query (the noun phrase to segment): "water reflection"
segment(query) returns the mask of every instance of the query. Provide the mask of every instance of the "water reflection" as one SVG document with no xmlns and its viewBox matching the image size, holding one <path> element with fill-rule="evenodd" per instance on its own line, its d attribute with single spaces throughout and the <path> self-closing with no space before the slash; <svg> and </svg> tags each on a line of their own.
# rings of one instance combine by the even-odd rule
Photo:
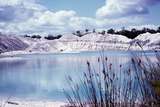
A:
<svg viewBox="0 0 160 107">
<path fill-rule="evenodd" d="M 0 95 L 3 96 L 8 96 L 21 97 L 29 99 L 37 99 L 58 100 L 64 100 L 65 98 L 62 89 L 66 89 L 68 87 L 66 81 L 66 75 L 70 75 L 73 77 L 74 81 L 78 81 L 77 77 L 81 77 L 82 72 L 85 72 L 87 69 L 86 60 L 90 61 L 95 71 L 99 71 L 98 70 L 100 66 L 97 62 L 98 56 L 99 58 L 102 54 L 98 52 L 95 52 L 91 53 L 69 54 L 57 54 L 51 55 L 53 54 L 45 55 L 20 55 L 16 57 L 12 57 L 8 59 L 5 59 L 1 58 L 0 61 Z M 116 71 L 118 70 L 120 65 L 124 65 L 126 66 L 122 69 L 127 69 L 131 67 L 130 63 L 131 54 L 128 52 L 106 52 L 105 51 L 104 56 L 108 56 L 108 66 L 110 62 L 111 63 L 113 64 L 113 70 Z M 117 71 L 116 73 L 118 75 L 119 75 Z"/>
</svg>

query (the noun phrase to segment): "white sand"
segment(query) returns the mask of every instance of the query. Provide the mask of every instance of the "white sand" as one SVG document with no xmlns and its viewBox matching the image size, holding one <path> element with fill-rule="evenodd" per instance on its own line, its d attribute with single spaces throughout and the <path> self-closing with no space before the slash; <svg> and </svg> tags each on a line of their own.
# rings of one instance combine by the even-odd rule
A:
<svg viewBox="0 0 160 107">
<path fill-rule="evenodd" d="M 92 34 L 88 34 L 82 37 L 78 37 L 74 35 L 71 34 L 63 35 L 63 37 L 57 40 L 46 40 L 42 38 L 43 39 L 34 39 L 30 38 L 18 37 L 18 40 L 20 40 L 29 45 L 29 47 L 24 50 L 17 51 L 15 50 L 8 50 L 8 52 L 2 49 L 2 52 L 6 52 L 0 54 L 0 57 L 5 56 L 12 56 L 22 54 L 35 54 L 62 53 L 74 53 L 86 51 L 90 51 L 109 50 L 120 50 L 127 51 L 130 46 L 130 50 L 142 50 L 140 46 L 136 43 L 142 44 L 141 45 L 143 48 L 143 50 L 152 50 L 157 49 L 155 50 L 160 50 L 160 45 L 159 47 L 160 39 L 160 33 L 154 34 L 146 33 L 138 36 L 134 39 L 132 40 L 124 36 L 120 35 L 109 35 L 111 34 L 102 35 L 95 33 L 90 33 Z M 6 44 L 7 45 L 8 41 Z"/>
<path fill-rule="evenodd" d="M 27 101 L 13 100 L 7 100 L 9 101 L 5 100 L 1 100 L 0 103 L 0 107 L 64 107 L 65 104 L 66 106 L 66 104 L 62 102 L 58 102 L 57 100 L 57 102 L 45 101 Z"/>
</svg>

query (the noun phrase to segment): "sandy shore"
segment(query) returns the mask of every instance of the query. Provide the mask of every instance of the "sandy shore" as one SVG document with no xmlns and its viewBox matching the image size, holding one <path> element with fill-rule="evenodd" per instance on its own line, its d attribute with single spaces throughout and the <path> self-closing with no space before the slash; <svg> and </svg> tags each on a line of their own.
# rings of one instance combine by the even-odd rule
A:
<svg viewBox="0 0 160 107">
<path fill-rule="evenodd" d="M 2 53 L 0 54 L 0 58 L 3 57 L 12 57 L 18 55 L 26 55 L 39 54 L 67 54 L 76 53 L 85 52 L 83 51 L 70 51 L 56 52 L 34 52 L 20 51 L 11 51 L 9 52 Z M 94 52 L 94 51 L 93 50 L 93 52 Z"/>
<path fill-rule="evenodd" d="M 10 97 L 0 96 L 0 107 L 63 107 L 68 104 L 65 104 L 67 103 L 61 101 L 43 100 L 39 99 L 41 100 L 36 100 L 23 98 L 22 100 L 22 98 Z"/>
<path fill-rule="evenodd" d="M 58 102 L 57 100 L 57 102 L 45 101 L 27 101 L 13 100 L 7 100 L 9 101 L 5 100 L 1 100 L 0 103 L 0 107 L 64 107 L 65 104 L 66 106 L 66 104 L 62 102 Z"/>
</svg>

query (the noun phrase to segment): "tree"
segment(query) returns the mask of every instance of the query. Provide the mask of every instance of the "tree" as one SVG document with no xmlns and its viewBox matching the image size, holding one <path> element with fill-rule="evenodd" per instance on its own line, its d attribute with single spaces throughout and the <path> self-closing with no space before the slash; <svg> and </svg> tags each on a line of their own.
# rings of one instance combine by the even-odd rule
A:
<svg viewBox="0 0 160 107">
<path fill-rule="evenodd" d="M 114 34 L 115 33 L 114 28 L 113 30 L 112 28 L 108 30 L 107 33 L 110 34 Z"/>
<path fill-rule="evenodd" d="M 85 32 L 88 33 L 89 31 L 89 29 L 85 29 Z"/>
<path fill-rule="evenodd" d="M 147 33 L 149 31 L 147 27 L 146 29 L 145 26 L 142 30 L 142 33 Z"/>
<path fill-rule="evenodd" d="M 47 37 L 44 37 L 45 39 L 50 40 L 54 40 L 56 38 L 52 37 L 54 36 L 49 34 Z"/>
<path fill-rule="evenodd" d="M 148 32 L 152 34 L 158 33 L 157 32 L 157 31 L 153 29 L 149 29 L 149 31 Z"/>
<path fill-rule="evenodd" d="M 50 35 L 50 33 L 47 37 L 43 37 L 46 38 L 44 39 L 51 40 L 59 39 L 63 36 L 60 34 L 56 36 Z"/>
<path fill-rule="evenodd" d="M 97 30 L 93 29 L 93 33 L 96 33 L 96 31 Z"/>
<path fill-rule="evenodd" d="M 125 29 L 125 27 L 122 27 L 121 30 L 124 31 Z"/>
<path fill-rule="evenodd" d="M 31 38 L 36 38 L 36 35 L 32 35 Z"/>
<path fill-rule="evenodd" d="M 24 37 L 32 37 L 30 36 L 26 34 L 25 33 Z"/>
<path fill-rule="evenodd" d="M 158 33 L 160 33 L 160 27 L 158 27 L 157 32 Z"/>
<path fill-rule="evenodd" d="M 82 37 L 83 36 L 79 30 L 77 32 L 76 30 L 76 35 L 80 37 Z"/>
<path fill-rule="evenodd" d="M 32 38 L 40 39 L 42 37 L 39 35 L 32 35 L 31 39 Z"/>
<path fill-rule="evenodd" d="M 133 29 L 132 27 L 131 32 L 136 32 L 137 31 L 134 27 Z"/>
<path fill-rule="evenodd" d="M 100 33 L 103 35 L 105 35 L 106 31 L 104 30 Z"/>
<path fill-rule="evenodd" d="M 82 33 L 78 30 L 78 31 L 75 32 L 78 34 Z"/>
<path fill-rule="evenodd" d="M 41 39 L 41 36 L 40 35 L 36 35 L 37 40 L 38 39 Z"/>
<path fill-rule="evenodd" d="M 56 39 L 59 39 L 63 36 L 60 34 L 56 36 Z"/>
</svg>

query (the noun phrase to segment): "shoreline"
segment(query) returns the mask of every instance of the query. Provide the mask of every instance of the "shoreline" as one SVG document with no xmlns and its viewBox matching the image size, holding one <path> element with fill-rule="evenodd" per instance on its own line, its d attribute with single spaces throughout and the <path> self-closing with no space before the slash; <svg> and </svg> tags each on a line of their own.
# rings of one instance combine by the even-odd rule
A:
<svg viewBox="0 0 160 107">
<path fill-rule="evenodd" d="M 68 104 L 66 102 L 58 101 L 51 101 L 47 100 L 49 101 L 45 100 L 27 100 L 23 99 L 11 98 L 0 98 L 0 107 L 63 107 Z"/>
<path fill-rule="evenodd" d="M 144 51 L 148 53 L 151 52 L 156 51 L 154 50 L 113 50 L 115 49 L 111 50 L 110 49 L 108 50 L 91 50 L 77 51 L 71 51 L 57 52 L 33 52 L 19 51 L 15 51 L 5 52 L 0 54 L 0 58 L 9 57 L 13 57 L 19 55 L 44 55 L 51 54 L 55 55 L 60 54 L 77 54 L 89 52 L 89 53 L 100 52 L 104 52 L 102 51 L 107 52 L 105 51 L 112 52 L 118 52 L 116 51 L 121 52 L 132 52 L 130 51 L 135 52 L 143 52 Z M 160 51 L 160 50 L 156 50 L 159 51 Z"/>
</svg>

